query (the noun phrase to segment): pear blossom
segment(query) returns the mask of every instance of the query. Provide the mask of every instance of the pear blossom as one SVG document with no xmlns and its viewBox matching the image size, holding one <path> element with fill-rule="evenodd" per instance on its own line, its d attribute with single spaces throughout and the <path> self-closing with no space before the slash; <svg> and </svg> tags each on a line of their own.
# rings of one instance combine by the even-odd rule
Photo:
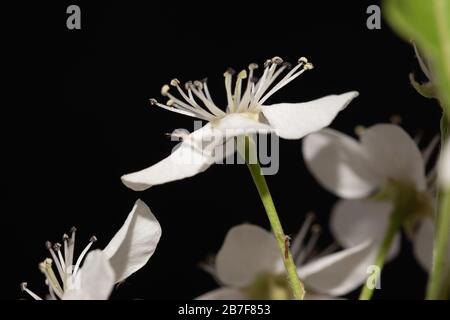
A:
<svg viewBox="0 0 450 320">
<path fill-rule="evenodd" d="M 227 104 L 225 110 L 218 107 L 211 96 L 206 80 L 186 82 L 184 90 L 179 80 L 173 79 L 169 85 L 164 85 L 160 93 L 169 99 L 165 105 L 154 99 L 149 100 L 152 105 L 190 117 L 207 121 L 206 125 L 190 134 L 173 134 L 183 139 L 178 148 L 168 157 L 146 169 L 122 176 L 122 182 L 133 190 L 142 191 L 152 186 L 190 177 L 204 171 L 217 161 L 234 152 L 226 143 L 235 137 L 251 133 L 262 133 L 275 132 L 283 139 L 299 139 L 310 133 L 328 126 L 341 110 L 343 110 L 358 93 L 354 91 L 338 95 L 330 95 L 309 102 L 297 103 L 283 103 L 268 105 L 264 104 L 272 95 L 305 72 L 313 68 L 306 58 L 300 58 L 297 65 L 293 67 L 278 56 L 266 61 L 262 75 L 258 80 L 254 74 L 259 65 L 253 63 L 248 66 L 248 70 L 243 70 L 237 74 L 233 90 L 232 85 L 235 72 L 230 69 L 224 73 Z M 218 153 L 225 146 L 227 151 Z"/>
<path fill-rule="evenodd" d="M 343 247 L 350 248 L 369 239 L 381 245 L 394 205 L 388 197 L 383 197 L 383 193 L 393 185 L 400 188 L 399 192 L 408 195 L 409 211 L 405 226 L 408 237 L 412 239 L 414 244 L 414 252 L 419 262 L 427 271 L 430 267 L 433 242 L 433 206 L 426 176 L 425 165 L 436 143 L 432 142 L 423 155 L 412 138 L 399 126 L 390 124 L 378 124 L 363 130 L 358 141 L 333 129 L 325 129 L 307 136 L 303 144 L 303 154 L 306 164 L 310 171 L 324 188 L 344 199 L 338 202 L 333 210 L 331 218 L 331 230 L 337 240 Z M 400 247 L 400 234 L 396 234 L 387 257 L 391 259 L 398 254 Z M 378 251 L 377 246 L 372 246 L 373 251 Z"/>
<path fill-rule="evenodd" d="M 204 268 L 214 276 L 221 287 L 201 295 L 198 299 L 204 300 L 261 299 L 290 299 L 288 285 L 283 266 L 283 262 L 274 237 L 270 232 L 258 226 L 250 224 L 241 224 L 230 229 L 225 238 L 224 242 L 215 259 L 215 263 Z M 306 220 L 298 234 L 293 240 L 291 248 L 294 259 L 298 268 L 298 274 L 305 286 L 307 299 L 329 299 L 349 293 L 363 283 L 367 277 L 366 269 L 373 257 L 370 248 L 372 244 L 369 240 L 352 248 L 334 252 L 336 246 L 332 245 L 320 253 L 316 251 L 316 245 L 320 232 L 318 225 L 311 226 L 312 219 L 310 215 Z"/>
<path fill-rule="evenodd" d="M 90 248 L 97 239 L 93 236 L 76 261 L 74 256 L 76 228 L 72 228 L 70 237 L 66 233 L 63 237 L 63 244 L 57 243 L 53 245 L 49 242 L 45 243 L 51 256 L 43 261 L 39 266 L 46 279 L 46 283 L 49 289 L 48 299 L 77 300 L 104 300 L 109 298 L 115 284 L 123 281 L 132 274 L 144 266 L 153 254 L 161 236 L 161 229 L 159 223 L 146 204 L 138 199 L 125 222 L 106 247 L 102 250 L 97 249 L 89 252 Z M 43 299 L 29 289 L 25 281 L 21 286 L 22 290 L 38 301 Z M 56 265 L 56 273 L 52 267 Z"/>
<path fill-rule="evenodd" d="M 442 153 L 439 168 L 439 172 L 440 182 L 443 187 L 450 190 L 450 140 L 449 140 L 444 147 Z"/>
</svg>

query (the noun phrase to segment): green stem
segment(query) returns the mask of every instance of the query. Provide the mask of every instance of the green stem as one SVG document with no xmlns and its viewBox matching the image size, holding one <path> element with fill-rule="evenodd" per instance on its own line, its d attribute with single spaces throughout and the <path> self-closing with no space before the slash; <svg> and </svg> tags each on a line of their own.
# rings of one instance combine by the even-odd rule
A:
<svg viewBox="0 0 450 320">
<path fill-rule="evenodd" d="M 245 154 L 243 155 L 264 206 L 280 251 L 283 258 L 285 268 L 287 272 L 287 276 L 290 288 L 291 289 L 293 298 L 297 300 L 303 300 L 305 293 L 304 288 L 300 280 L 297 272 L 297 268 L 295 264 L 290 250 L 288 246 L 286 246 L 286 237 L 281 224 L 266 181 L 264 177 L 261 173 L 261 168 L 258 162 L 254 163 L 250 163 L 248 155 L 249 151 L 250 140 L 247 136 L 245 139 Z"/>
<path fill-rule="evenodd" d="M 439 198 L 441 199 L 440 204 L 440 211 L 437 217 L 437 220 L 435 224 L 436 228 L 436 234 L 433 258 L 433 265 L 429 280 L 427 291 L 427 299 L 433 300 L 442 298 L 446 299 L 442 295 L 446 288 L 444 288 L 446 276 L 448 272 L 446 268 L 448 262 L 447 258 L 449 238 L 450 216 L 450 191 L 446 191 L 441 193 Z"/>
<path fill-rule="evenodd" d="M 392 242 L 395 236 L 399 230 L 401 226 L 401 220 L 395 212 L 391 214 L 389 225 L 384 236 L 383 240 L 376 257 L 375 264 L 379 269 L 380 273 L 377 275 L 381 277 L 381 271 L 384 265 L 387 256 L 390 250 Z M 369 300 L 372 298 L 374 291 L 374 287 L 369 287 L 366 283 L 363 287 L 362 291 L 361 291 L 359 299 L 362 300 Z"/>
<path fill-rule="evenodd" d="M 448 246 L 450 234 L 450 190 L 442 190 L 438 193 L 437 202 L 439 205 L 439 209 L 437 214 L 435 223 L 436 231 L 433 253 L 433 261 L 432 268 L 427 287 L 427 299 L 433 300 L 442 298 L 446 299 L 448 295 L 447 288 L 445 288 L 445 283 L 450 274 L 450 272 L 446 267 L 449 263 L 447 255 L 448 251 Z M 448 117 L 444 114 L 441 120 L 441 145 L 444 146 L 449 133 Z"/>
</svg>

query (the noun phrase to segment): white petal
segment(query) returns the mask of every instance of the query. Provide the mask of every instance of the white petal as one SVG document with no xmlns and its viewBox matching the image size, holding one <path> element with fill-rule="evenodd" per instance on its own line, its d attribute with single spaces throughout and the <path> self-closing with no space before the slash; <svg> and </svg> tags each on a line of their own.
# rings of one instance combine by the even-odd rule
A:
<svg viewBox="0 0 450 320">
<path fill-rule="evenodd" d="M 443 149 L 440 160 L 439 169 L 439 177 L 441 185 L 446 189 L 450 190 L 450 138 L 449 140 L 443 148 Z"/>
<path fill-rule="evenodd" d="M 197 297 L 196 300 L 248 300 L 248 298 L 243 292 L 238 289 L 226 287 L 222 288 L 216 289 L 201 295 L 201 296 Z"/>
<path fill-rule="evenodd" d="M 271 272 L 275 270 L 277 263 L 280 258 L 280 254 L 275 239 L 271 233 L 255 225 L 247 224 L 242 224 L 229 230 L 222 246 L 216 257 L 216 269 L 218 278 L 225 284 L 234 287 L 241 288 L 249 285 L 260 272 Z"/>
<path fill-rule="evenodd" d="M 426 218 L 421 221 L 418 231 L 415 235 L 414 244 L 414 254 L 419 263 L 426 271 L 430 272 L 432 265 L 433 248 L 434 236 L 434 227 L 433 222 L 430 218 Z"/>
<path fill-rule="evenodd" d="M 65 292 L 63 298 L 65 300 L 105 300 L 109 298 L 115 282 L 114 272 L 106 255 L 100 250 L 95 250 L 88 254 L 82 267 L 79 271 L 79 282 L 75 282 L 73 287 Z"/>
<path fill-rule="evenodd" d="M 103 251 L 108 258 L 115 272 L 116 278 L 116 282 L 120 282 L 144 266 L 153 254 L 159 241 L 161 234 L 161 228 L 159 223 L 146 204 L 140 200 L 137 200 L 132 210 L 128 216 L 124 224 L 121 228 L 115 235 L 107 246 Z"/>
<path fill-rule="evenodd" d="M 319 130 L 327 126 L 332 122 L 339 112 L 345 108 L 354 98 L 358 96 L 358 92 L 354 91 L 338 95 L 331 95 L 308 102 L 291 104 L 289 103 L 284 103 L 265 106 L 262 106 L 262 111 L 269 123 L 276 131 L 279 136 L 286 139 L 299 139 L 308 134 Z"/>
<path fill-rule="evenodd" d="M 376 247 L 372 241 L 367 241 L 356 246 L 326 256 L 313 261 L 298 269 L 299 276 L 304 281 L 306 288 L 318 293 L 334 296 L 339 296 L 344 295 L 352 291 L 364 283 L 368 275 L 367 268 L 374 263 L 376 252 Z"/>
<path fill-rule="evenodd" d="M 337 241 L 344 247 L 349 248 L 360 244 L 368 240 L 372 240 L 380 245 L 387 229 L 392 208 L 391 203 L 377 201 L 363 200 L 342 200 L 337 203 L 332 212 L 330 223 L 330 227 L 333 234 Z M 400 234 L 397 234 L 392 243 L 389 255 L 389 260 L 397 255 L 400 249 Z"/>
<path fill-rule="evenodd" d="M 324 187 L 329 191 L 343 198 L 358 198 L 365 197 L 371 194 L 378 185 L 379 180 L 372 175 L 366 164 L 367 160 L 363 148 L 357 141 L 350 137 L 337 131 L 330 129 L 325 129 L 313 134 L 306 136 L 303 142 L 303 157 L 308 168 L 318 181 Z"/>
<path fill-rule="evenodd" d="M 186 178 L 193 176 L 204 171 L 211 166 L 214 161 L 214 157 L 211 153 L 200 147 L 197 143 L 194 143 L 192 138 L 202 134 L 202 128 L 187 136 L 185 141 L 176 146 L 176 150 L 172 151 L 171 155 L 157 163 L 143 170 L 122 176 L 122 182 L 128 187 L 136 191 L 142 191 L 152 186 Z M 209 127 L 204 128 L 209 130 Z"/>
<path fill-rule="evenodd" d="M 416 184 L 418 190 L 426 190 L 425 164 L 420 151 L 413 139 L 399 126 L 391 124 L 378 124 L 364 130 L 361 136 L 361 142 L 367 153 L 368 159 L 370 159 L 370 166 L 374 173 L 387 179 L 394 179 L 402 181 L 410 181 Z"/>
</svg>

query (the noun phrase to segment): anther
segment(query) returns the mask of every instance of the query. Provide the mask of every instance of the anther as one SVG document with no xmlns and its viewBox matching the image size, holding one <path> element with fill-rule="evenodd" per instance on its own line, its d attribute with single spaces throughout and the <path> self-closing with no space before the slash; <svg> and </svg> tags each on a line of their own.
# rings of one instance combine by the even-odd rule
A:
<svg viewBox="0 0 450 320">
<path fill-rule="evenodd" d="M 253 70 L 258 69 L 259 65 L 258 67 L 258 64 L 254 63 L 250 63 L 252 64 L 249 64 L 248 68 L 249 70 Z"/>
<path fill-rule="evenodd" d="M 281 57 L 277 56 L 276 56 L 272 58 L 271 61 L 273 63 L 277 65 L 279 65 L 283 63 L 283 59 Z"/>
<path fill-rule="evenodd" d="M 314 67 L 312 63 L 306 63 L 303 67 L 303 69 L 308 70 L 312 70 Z"/>
<path fill-rule="evenodd" d="M 155 99 L 153 98 L 151 98 L 150 100 L 149 98 L 150 105 L 154 106 L 155 105 L 159 102 Z"/>
<path fill-rule="evenodd" d="M 239 72 L 238 77 L 238 78 L 243 79 L 247 78 L 247 74 L 246 70 L 243 70 Z"/>
<path fill-rule="evenodd" d="M 53 249 L 56 251 L 59 251 L 61 247 L 61 244 L 60 243 L 56 243 L 53 245 Z"/>
<path fill-rule="evenodd" d="M 206 77 L 201 80 L 204 84 L 208 82 L 208 78 Z"/>
<path fill-rule="evenodd" d="M 46 241 L 45 244 L 46 247 L 49 251 L 52 247 L 52 243 L 50 241 Z"/>
<path fill-rule="evenodd" d="M 27 288 L 27 284 L 28 286 L 27 282 L 22 282 L 20 285 L 21 291 L 24 292 Z"/>
<path fill-rule="evenodd" d="M 203 83 L 201 81 L 197 80 L 195 81 L 194 82 L 194 86 L 198 88 L 200 90 L 204 89 L 203 88 Z"/>
<path fill-rule="evenodd" d="M 62 238 L 64 240 L 62 241 L 66 241 L 70 238 L 69 237 L 67 234 L 64 234 Z"/>
<path fill-rule="evenodd" d="M 166 96 L 168 93 L 170 89 L 170 86 L 166 84 L 167 85 L 163 85 L 161 89 L 161 95 Z"/>
<path fill-rule="evenodd" d="M 299 65 L 301 63 L 307 64 L 308 63 L 308 59 L 305 57 L 300 57 L 298 60 Z"/>
<path fill-rule="evenodd" d="M 177 79 L 175 78 L 170 81 L 170 85 L 176 87 L 180 85 L 180 81 Z"/>
<path fill-rule="evenodd" d="M 272 60 L 271 59 L 267 59 L 264 63 L 264 68 L 265 68 L 269 67 L 272 63 Z"/>
<path fill-rule="evenodd" d="M 185 84 L 185 88 L 186 90 L 190 90 L 193 86 L 193 85 L 192 81 L 187 81 Z"/>
<path fill-rule="evenodd" d="M 173 100 L 169 99 L 166 104 L 166 105 L 170 107 L 173 106 L 175 102 Z"/>
<path fill-rule="evenodd" d="M 96 236 L 92 236 L 89 241 L 92 242 L 96 242 L 97 240 Z"/>
<path fill-rule="evenodd" d="M 73 226 L 70 230 L 70 233 L 75 233 L 77 231 L 76 227 Z"/>
<path fill-rule="evenodd" d="M 226 72 L 225 70 L 224 76 L 233 75 L 237 72 L 235 70 L 231 68 L 227 68 Z"/>
</svg>

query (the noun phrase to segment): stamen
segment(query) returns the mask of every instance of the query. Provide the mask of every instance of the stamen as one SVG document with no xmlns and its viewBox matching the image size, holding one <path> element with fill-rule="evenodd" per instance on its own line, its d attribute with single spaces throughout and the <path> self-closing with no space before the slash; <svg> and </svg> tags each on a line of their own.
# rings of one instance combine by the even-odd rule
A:
<svg viewBox="0 0 450 320">
<path fill-rule="evenodd" d="M 73 270 L 72 268 L 73 266 L 73 260 L 74 254 L 75 242 L 76 228 L 74 227 L 72 227 L 70 231 L 71 235 L 71 237 L 68 241 L 68 257 L 66 261 L 66 265 L 67 269 L 66 272 L 69 274 L 71 274 Z"/>
<path fill-rule="evenodd" d="M 67 264 L 68 262 L 68 244 L 69 236 L 66 234 L 64 234 L 62 240 L 63 238 L 64 254 L 64 260 Z M 66 267 L 66 273 L 67 271 L 67 265 Z"/>
<path fill-rule="evenodd" d="M 185 104 L 181 101 L 182 104 L 179 106 L 188 112 L 191 112 L 199 115 L 201 119 L 212 119 L 213 115 L 204 110 L 200 105 L 198 105 L 191 93 L 192 82 L 190 81 L 186 83 L 186 90 L 189 92 L 187 96 L 180 86 L 180 83 L 178 79 L 171 79 L 171 85 L 176 87 L 180 95 L 184 98 L 186 102 L 191 105 Z M 176 98 L 172 95 L 167 94 L 171 99 L 175 103 L 180 100 Z"/>
<path fill-rule="evenodd" d="M 310 254 L 313 252 L 314 248 L 315 244 L 316 245 L 321 233 L 321 227 L 317 224 L 312 226 L 311 230 L 312 234 L 309 240 L 306 245 L 305 249 L 301 252 L 299 257 L 298 260 L 298 265 L 300 265 L 309 258 Z"/>
<path fill-rule="evenodd" d="M 273 87 L 269 92 L 264 95 L 258 103 L 260 105 L 264 103 L 269 97 L 289 83 L 295 79 L 307 70 L 312 70 L 313 66 L 305 57 L 301 57 L 298 61 L 298 63 L 296 67 L 295 67 L 287 73 L 283 79 L 278 82 L 278 84 Z M 301 70 L 296 73 L 295 72 L 300 69 L 301 68 L 303 69 Z"/>
<path fill-rule="evenodd" d="M 240 104 L 241 94 L 242 84 L 242 80 L 246 78 L 247 78 L 247 74 L 246 70 L 243 70 L 238 74 L 235 86 L 234 97 L 234 105 L 238 107 Z"/>
<path fill-rule="evenodd" d="M 209 120 L 205 118 L 191 112 L 190 112 L 173 107 L 170 107 L 166 105 L 160 103 L 155 99 L 151 98 L 153 99 L 150 99 L 150 104 L 153 106 L 157 106 L 166 110 L 174 112 L 188 116 L 196 118 L 199 118 L 205 120 Z"/>
<path fill-rule="evenodd" d="M 20 286 L 23 293 L 24 292 L 25 292 L 30 295 L 33 299 L 38 300 L 44 300 L 41 298 L 36 294 L 27 288 L 27 282 L 22 282 Z"/>
<path fill-rule="evenodd" d="M 298 257 L 302 249 L 302 245 L 305 239 L 307 233 L 312 223 L 315 219 L 315 214 L 312 212 L 308 212 L 310 213 L 307 213 L 306 217 L 299 231 L 295 237 L 293 242 L 291 245 L 291 250 L 293 257 Z"/>
<path fill-rule="evenodd" d="M 207 99 L 211 101 L 214 104 L 213 100 L 210 93 L 207 85 L 207 80 L 209 79 L 205 78 L 203 80 L 204 89 Z"/>
<path fill-rule="evenodd" d="M 234 112 L 235 110 L 235 108 L 233 102 L 231 90 L 232 81 L 232 77 L 235 72 L 233 69 L 229 68 L 228 68 L 224 74 L 225 81 L 225 85 L 227 100 L 227 110 L 231 111 L 229 112 Z"/>
<path fill-rule="evenodd" d="M 305 248 L 301 251 L 298 257 L 295 261 L 297 266 L 301 265 L 305 261 L 307 260 L 314 249 L 314 247 L 316 244 L 321 232 L 321 229 L 319 225 L 316 224 L 311 227 L 311 236 L 306 244 Z"/>
<path fill-rule="evenodd" d="M 40 263 L 39 267 L 46 277 L 48 281 L 48 283 L 53 289 L 59 298 L 61 299 L 63 295 L 63 290 L 60 285 L 58 280 L 55 275 L 52 268 L 52 260 L 48 258 L 43 261 L 45 262 Z"/>
<path fill-rule="evenodd" d="M 269 74 L 269 78 L 263 88 L 260 88 L 253 99 L 251 100 L 258 101 L 263 94 L 278 77 L 286 68 L 285 64 L 284 66 L 283 64 L 280 69 L 279 69 L 274 73 L 275 67 Z M 276 65 L 274 62 L 273 66 L 276 66 L 282 63 L 277 63 Z"/>
<path fill-rule="evenodd" d="M 250 102 L 252 93 L 254 92 L 254 85 L 258 80 L 254 76 L 254 70 L 258 69 L 258 65 L 256 63 L 252 63 L 248 66 L 249 72 L 248 78 L 247 82 L 246 89 L 243 95 L 240 103 L 238 107 L 238 112 L 245 112 L 247 109 L 248 103 Z"/>
<path fill-rule="evenodd" d="M 56 251 L 57 252 L 60 264 L 61 264 L 62 270 L 66 270 L 65 263 L 61 253 L 61 244 L 57 243 L 55 243 L 53 247 L 54 251 Z"/>
<path fill-rule="evenodd" d="M 428 165 L 431 156 L 436 149 L 437 146 L 440 141 L 440 136 L 436 134 L 428 145 L 422 152 L 422 156 L 426 165 Z"/>
<path fill-rule="evenodd" d="M 204 103 L 206 107 L 210 112 L 216 116 L 221 116 L 225 115 L 225 112 L 224 112 L 215 105 L 212 101 L 207 99 L 207 98 L 203 93 L 202 91 L 198 91 L 194 86 L 190 86 L 192 87 L 190 88 L 195 95 L 199 98 L 200 98 L 203 103 Z"/>
<path fill-rule="evenodd" d="M 57 269 L 61 279 L 64 279 L 64 270 L 61 265 L 59 259 L 56 255 L 53 249 L 52 250 L 52 245 L 50 241 L 47 241 L 46 244 L 46 246 L 50 253 L 52 257 L 55 262 Z"/>
<path fill-rule="evenodd" d="M 84 257 L 89 250 L 93 243 L 97 241 L 97 238 L 94 236 L 92 236 L 88 244 L 84 249 L 80 255 L 75 265 L 73 276 L 76 277 L 76 275 L 79 269 L 81 263 Z"/>
</svg>

